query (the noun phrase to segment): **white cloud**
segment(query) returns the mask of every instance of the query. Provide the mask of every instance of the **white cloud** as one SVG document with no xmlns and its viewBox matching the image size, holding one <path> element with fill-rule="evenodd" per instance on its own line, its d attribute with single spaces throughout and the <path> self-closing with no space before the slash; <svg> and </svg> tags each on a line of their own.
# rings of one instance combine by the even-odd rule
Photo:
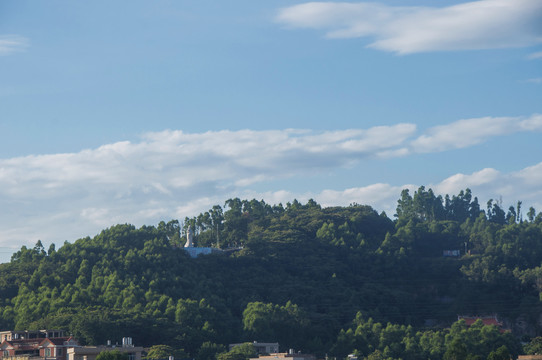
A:
<svg viewBox="0 0 542 360">
<path fill-rule="evenodd" d="M 378 183 L 363 187 L 351 188 L 340 191 L 334 190 L 325 190 L 318 194 L 314 195 L 315 200 L 325 206 L 338 206 L 336 205 L 346 206 L 354 203 L 363 204 L 369 204 L 380 211 L 384 210 L 389 216 L 393 216 L 394 212 L 393 206 L 403 188 L 415 189 L 416 187 L 412 185 L 393 186 L 389 184 L 382 183 Z"/>
<path fill-rule="evenodd" d="M 537 52 L 529 55 L 528 58 L 529 59 L 538 59 L 542 58 L 542 50 L 541 52 Z"/>
<path fill-rule="evenodd" d="M 146 134 L 140 143 L 120 142 L 77 153 L 30 156 L 0 160 L 0 195 L 21 199 L 45 199 L 54 198 L 69 191 L 84 193 L 98 187 L 101 192 L 107 192 L 115 198 L 120 199 L 138 192 L 169 196 L 175 192 L 184 191 L 203 183 L 219 183 L 223 186 L 245 185 L 269 179 L 280 178 L 293 174 L 316 169 L 335 168 L 401 144 L 415 133 L 415 124 L 399 124 L 392 126 L 381 126 L 365 130 L 361 129 L 320 132 L 292 130 L 274 131 L 225 131 L 190 134 L 179 131 L 168 131 Z M 31 189 L 40 189 L 40 194 L 31 193 Z"/>
<path fill-rule="evenodd" d="M 29 43 L 28 39 L 21 36 L 13 35 L 0 35 L 0 56 L 9 55 L 16 52 L 24 51 L 28 47 Z"/>
<path fill-rule="evenodd" d="M 466 119 L 461 120 L 448 124 L 434 127 L 427 130 L 425 134 L 421 135 L 410 144 L 413 152 L 425 153 L 430 152 L 442 151 L 469 147 L 483 142 L 492 137 L 511 134 L 516 132 L 525 131 L 538 131 L 542 130 L 542 115 L 534 114 L 528 118 L 514 117 L 489 117 Z"/>
<path fill-rule="evenodd" d="M 325 29 L 327 38 L 350 38 L 367 37 L 373 39 L 369 46 L 377 49 L 404 54 L 421 52 L 501 48 L 531 46 L 542 42 L 542 29 L 539 25 L 542 21 L 542 2 L 538 0 L 481 0 L 445 7 L 394 7 L 376 3 L 310 2 L 285 8 L 278 12 L 277 21 L 290 27 L 318 29 Z"/>
<path fill-rule="evenodd" d="M 532 78 L 525 81 L 525 82 L 529 83 L 540 84 L 542 83 L 542 78 Z"/>
<path fill-rule="evenodd" d="M 520 121 L 519 122 L 520 131 L 538 131 L 542 130 L 542 114 L 535 114 L 530 117 Z"/>
<path fill-rule="evenodd" d="M 488 187 L 495 183 L 499 179 L 501 175 L 497 170 L 490 168 L 486 168 L 468 175 L 459 173 L 449 177 L 438 184 L 434 185 L 434 190 L 441 194 L 457 194 L 459 191 L 468 187 L 472 189 L 473 188 Z"/>
<path fill-rule="evenodd" d="M 515 205 L 516 201 L 521 200 L 525 209 L 533 205 L 538 211 L 542 210 L 542 189 L 540 185 L 542 182 L 542 162 L 532 166 L 510 173 L 503 173 L 491 168 L 485 169 L 468 175 L 458 174 L 450 177 L 438 184 L 433 185 L 437 192 L 443 194 L 447 193 L 451 194 L 453 193 L 457 194 L 460 190 L 469 187 L 478 198 L 485 200 L 503 198 L 503 206 Z"/>
</svg>

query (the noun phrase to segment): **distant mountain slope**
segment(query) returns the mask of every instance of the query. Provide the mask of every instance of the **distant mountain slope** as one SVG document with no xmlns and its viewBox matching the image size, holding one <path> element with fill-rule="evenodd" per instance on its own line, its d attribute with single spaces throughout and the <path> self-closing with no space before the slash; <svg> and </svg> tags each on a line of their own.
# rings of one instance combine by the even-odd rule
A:
<svg viewBox="0 0 542 360">
<path fill-rule="evenodd" d="M 497 314 L 516 334 L 539 335 L 542 249 L 542 217 L 530 210 L 528 220 L 522 221 L 520 204 L 506 213 L 492 201 L 483 212 L 468 190 L 443 199 L 422 187 L 412 196 L 404 190 L 398 202 L 397 219 L 393 220 L 369 207 L 355 204 L 348 207 L 322 208 L 314 202 L 270 206 L 262 201 L 230 199 L 224 210 L 219 206 L 182 223 L 175 221 L 137 229 L 131 225 L 116 225 L 91 238 L 86 238 L 46 251 L 39 241 L 33 249 L 24 248 L 14 254 L 10 263 L 0 265 L 0 329 L 65 328 L 86 343 L 104 343 L 109 339 L 131 336 L 138 345 L 169 344 L 203 360 L 206 354 L 218 351 L 217 345 L 246 340 L 277 341 L 285 348 L 292 347 L 321 354 L 331 351 L 340 356 L 356 350 L 372 353 L 380 346 L 368 341 L 363 347 L 356 336 L 344 343 L 348 327 L 353 334 L 362 323 L 396 323 L 422 330 L 428 325 L 450 326 L 459 315 Z M 181 235 L 189 225 L 196 230 L 195 245 L 243 246 L 243 250 L 227 255 L 205 255 L 193 260 L 180 247 L 184 241 Z M 460 257 L 443 257 L 445 250 L 460 250 Z M 450 341 L 434 354 L 442 356 Z M 405 326 L 401 340 L 410 331 Z M 511 352 L 515 345 L 507 345 Z"/>
</svg>

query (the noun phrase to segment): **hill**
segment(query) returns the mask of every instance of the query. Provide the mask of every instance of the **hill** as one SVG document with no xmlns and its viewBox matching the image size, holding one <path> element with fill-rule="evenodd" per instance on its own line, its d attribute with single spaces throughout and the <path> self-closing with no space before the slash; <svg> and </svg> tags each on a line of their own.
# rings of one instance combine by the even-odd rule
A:
<svg viewBox="0 0 542 360">
<path fill-rule="evenodd" d="M 490 201 L 483 211 L 468 189 L 450 197 L 441 198 L 422 187 L 411 196 L 407 190 L 402 191 L 394 220 L 370 207 L 356 204 L 346 207 L 323 208 L 312 200 L 305 204 L 297 202 L 272 206 L 261 201 L 233 199 L 193 218 L 137 228 L 128 224 L 112 226 L 93 238 L 85 238 L 46 250 L 39 241 L 33 249 L 24 247 L 13 255 L 10 263 L 0 265 L 0 329 L 66 328 L 84 343 L 95 344 L 129 335 L 140 345 L 167 344 L 201 360 L 211 359 L 229 343 L 244 341 L 278 341 L 284 349 L 290 348 L 342 357 L 354 352 L 364 357 L 418 359 L 450 357 L 457 351 L 485 357 L 503 347 L 512 354 L 522 352 L 517 337 L 531 338 L 540 335 L 540 307 L 542 244 L 542 217 L 530 208 L 526 221 L 521 214 L 521 202 L 505 211 L 498 202 Z M 208 255 L 192 259 L 180 247 L 184 241 L 182 235 L 190 225 L 196 230 L 195 243 L 201 246 L 242 246 L 243 250 L 227 255 Z M 463 320 L 454 324 L 458 315 L 496 315 L 513 333 L 503 333 L 479 323 L 469 328 Z M 459 256 L 443 257 L 444 251 L 455 255 L 459 249 Z"/>
</svg>

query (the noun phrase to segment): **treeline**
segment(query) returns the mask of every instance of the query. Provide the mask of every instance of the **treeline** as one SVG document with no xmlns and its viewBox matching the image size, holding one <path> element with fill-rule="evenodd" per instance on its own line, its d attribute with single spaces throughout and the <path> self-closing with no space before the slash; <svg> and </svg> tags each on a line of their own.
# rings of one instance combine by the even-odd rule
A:
<svg viewBox="0 0 542 360">
<path fill-rule="evenodd" d="M 398 201 L 397 212 L 396 216 L 400 219 L 405 220 L 409 220 L 415 218 L 424 221 L 432 221 L 453 220 L 461 223 L 469 219 L 474 222 L 481 215 L 491 222 L 502 225 L 519 223 L 523 223 L 522 202 L 519 200 L 515 206 L 509 206 L 507 213 L 502 206 L 502 200 L 496 200 L 491 199 L 487 201 L 486 211 L 481 208 L 477 198 L 472 196 L 471 189 L 461 190 L 458 195 L 448 196 L 436 196 L 431 189 L 427 190 L 422 186 L 411 196 L 408 189 L 404 189 L 401 193 L 401 197 Z M 536 210 L 531 206 L 527 213 L 528 222 L 534 222 L 536 217 L 537 222 L 542 221 L 542 214 L 536 215 Z"/>
<path fill-rule="evenodd" d="M 296 200 L 284 205 L 268 205 L 264 201 L 232 199 L 192 218 L 136 228 L 131 225 L 116 225 L 96 235 L 47 249 L 39 241 L 34 248 L 23 247 L 13 255 L 10 263 L 0 265 L 0 329 L 65 328 L 84 343 L 98 344 L 130 335 L 136 344 L 147 346 L 162 344 L 199 360 L 227 360 L 240 354 L 226 352 L 226 344 L 247 341 L 279 341 L 282 351 L 289 348 L 342 358 L 351 353 L 367 359 L 498 359 L 537 348 L 537 338 L 542 332 L 538 319 L 541 313 L 542 269 L 542 216 L 531 208 L 523 219 L 520 201 L 505 212 L 500 201 L 489 201 L 483 210 L 467 188 L 457 195 L 441 197 L 421 186 L 412 196 L 406 189 L 401 194 L 394 219 L 365 205 L 324 208 L 312 200 L 303 205 Z M 210 255 L 192 259 L 181 249 L 188 226 L 195 228 L 195 241 L 198 246 L 243 247 L 241 251 L 225 255 Z M 459 315 L 490 315 L 496 314 L 513 333 L 501 333 L 496 329 L 478 324 L 470 328 L 461 322 L 453 324 Z M 460 257 L 442 257 L 446 250 L 460 251 Z M 531 341 L 529 349 L 522 349 L 518 340 Z"/>
</svg>

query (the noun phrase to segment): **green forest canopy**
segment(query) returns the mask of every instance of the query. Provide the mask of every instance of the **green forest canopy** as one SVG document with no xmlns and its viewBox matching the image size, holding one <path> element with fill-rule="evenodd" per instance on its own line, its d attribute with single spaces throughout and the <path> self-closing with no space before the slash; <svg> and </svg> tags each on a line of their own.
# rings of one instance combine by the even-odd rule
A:
<svg viewBox="0 0 542 360">
<path fill-rule="evenodd" d="M 499 201 L 489 200 L 484 210 L 468 188 L 453 196 L 438 196 L 421 186 L 412 196 L 408 190 L 402 190 L 394 219 L 365 205 L 323 208 L 311 199 L 304 205 L 295 200 L 285 205 L 268 205 L 264 201 L 231 199 L 181 223 L 177 220 L 139 228 L 126 224 L 107 228 L 93 238 L 87 237 L 46 251 L 40 241 L 32 248 L 23 247 L 13 255 L 10 263 L 0 265 L 0 329 L 65 328 L 84 343 L 96 344 L 126 336 L 133 337 L 135 343 L 146 346 L 161 344 L 198 360 L 235 357 L 240 354 L 226 352 L 225 344 L 246 341 L 279 341 L 282 351 L 289 348 L 342 358 L 351 353 L 369 359 L 443 359 L 489 358 L 493 360 L 527 351 L 535 352 L 541 334 L 542 216 L 531 207 L 523 217 L 520 200 L 505 211 Z M 237 252 L 192 258 L 178 248 L 184 244 L 183 235 L 189 225 L 195 229 L 195 243 L 200 246 L 243 247 Z M 456 315 L 482 315 L 496 314 L 512 332 L 504 332 L 478 323 L 468 328 Z M 461 250 L 460 257 L 442 257 L 445 250 Z M 522 350 L 519 339 L 533 341 Z"/>
</svg>

